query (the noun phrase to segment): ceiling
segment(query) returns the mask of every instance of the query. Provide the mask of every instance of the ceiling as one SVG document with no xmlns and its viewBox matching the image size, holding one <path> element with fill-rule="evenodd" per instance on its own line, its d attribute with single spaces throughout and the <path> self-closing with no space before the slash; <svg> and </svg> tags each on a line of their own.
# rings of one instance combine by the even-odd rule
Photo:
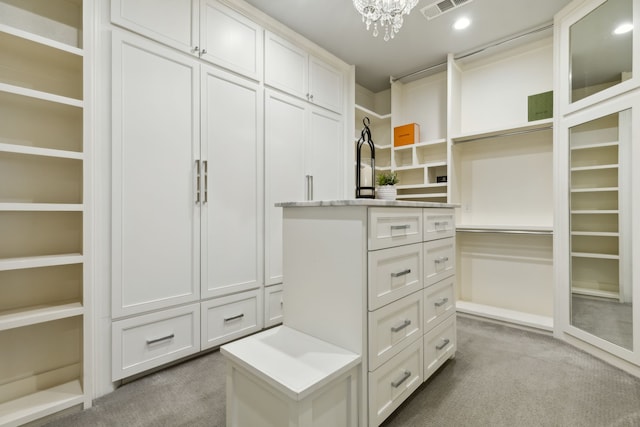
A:
<svg viewBox="0 0 640 427">
<path fill-rule="evenodd" d="M 335 55 L 356 68 L 356 82 L 375 93 L 390 88 L 390 75 L 397 78 L 445 62 L 448 53 L 463 54 L 552 23 L 554 15 L 572 0 L 473 0 L 428 21 L 419 10 L 432 4 L 437 0 L 421 0 L 404 21 L 404 25 L 394 39 L 385 42 L 381 33 L 376 39 L 365 27 L 351 0 L 244 0 Z M 458 32 L 452 29 L 453 21 L 462 16 L 468 16 L 473 22 L 467 29 Z M 538 38 L 552 35 L 551 29 L 537 34 Z"/>
</svg>

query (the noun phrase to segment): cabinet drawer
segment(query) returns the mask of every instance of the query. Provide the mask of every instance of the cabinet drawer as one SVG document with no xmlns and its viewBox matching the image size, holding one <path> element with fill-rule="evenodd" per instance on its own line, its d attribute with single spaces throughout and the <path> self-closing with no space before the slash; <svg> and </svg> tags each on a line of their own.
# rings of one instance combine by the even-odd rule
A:
<svg viewBox="0 0 640 427">
<path fill-rule="evenodd" d="M 199 303 L 114 322 L 112 326 L 113 355 L 112 360 L 112 380 L 117 380 L 161 365 L 200 351 L 199 339 L 200 335 L 200 318 Z"/>
<path fill-rule="evenodd" d="M 375 251 L 368 252 L 368 306 L 371 311 L 421 289 L 423 285 L 422 265 L 423 261 L 423 248 L 421 243 Z"/>
<path fill-rule="evenodd" d="M 428 331 L 441 322 L 446 317 L 455 312 L 455 293 L 454 289 L 455 276 L 451 276 L 443 280 L 424 289 L 424 332 Z"/>
<path fill-rule="evenodd" d="M 375 371 L 369 374 L 369 425 L 378 425 L 385 419 L 412 393 L 416 390 L 423 380 L 423 356 L 422 352 L 423 340 L 421 338 L 408 347 Z"/>
<path fill-rule="evenodd" d="M 374 370 L 424 334 L 422 322 L 423 314 L 423 303 L 422 292 L 419 291 L 374 311 L 369 313 L 368 319 L 369 349 L 369 370 Z"/>
<path fill-rule="evenodd" d="M 264 310 L 265 316 L 264 315 L 265 322 L 264 327 L 270 327 L 283 322 L 283 285 L 273 285 L 265 288 Z"/>
<path fill-rule="evenodd" d="M 454 236 L 455 228 L 455 221 L 453 209 L 424 208 L 423 211 L 423 240 L 426 241 Z"/>
<path fill-rule="evenodd" d="M 202 336 L 201 343 L 202 349 L 213 347 L 260 330 L 263 324 L 262 297 L 262 290 L 257 289 L 250 291 L 209 300 L 201 302 L 202 326 L 201 330 Z"/>
<path fill-rule="evenodd" d="M 425 380 L 435 371 L 448 359 L 454 356 L 457 347 L 456 332 L 456 318 L 454 313 L 424 336 L 424 378 Z"/>
<path fill-rule="evenodd" d="M 424 255 L 425 287 L 433 284 L 455 273 L 455 238 L 447 238 L 425 242 L 424 245 Z"/>
<path fill-rule="evenodd" d="M 369 249 L 373 250 L 408 244 L 417 243 L 422 241 L 422 222 L 423 218 L 421 209 L 403 208 L 371 208 L 369 211 Z"/>
</svg>

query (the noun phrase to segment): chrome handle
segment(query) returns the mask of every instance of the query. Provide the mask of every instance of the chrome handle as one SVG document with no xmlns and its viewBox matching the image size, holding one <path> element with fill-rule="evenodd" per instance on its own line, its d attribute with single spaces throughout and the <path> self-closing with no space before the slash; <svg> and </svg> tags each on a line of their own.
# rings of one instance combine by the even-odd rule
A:
<svg viewBox="0 0 640 427">
<path fill-rule="evenodd" d="M 306 97 L 309 101 L 310 97 L 310 94 L 308 93 L 307 92 Z"/>
<path fill-rule="evenodd" d="M 224 318 L 224 322 L 228 322 L 234 320 L 240 319 L 240 318 L 244 317 L 244 314 L 242 312 L 241 314 L 227 318 Z"/>
<path fill-rule="evenodd" d="M 411 269 L 406 269 L 400 272 L 394 273 L 390 273 L 391 277 L 396 278 L 396 277 L 400 277 L 408 274 L 411 273 Z"/>
<path fill-rule="evenodd" d="M 441 257 L 433 261 L 437 264 L 448 261 L 450 259 L 447 257 Z"/>
<path fill-rule="evenodd" d="M 392 225 L 390 226 L 391 230 L 405 230 L 410 228 L 410 226 L 409 224 L 406 224 L 402 225 Z"/>
<path fill-rule="evenodd" d="M 313 175 L 310 175 L 310 200 L 314 200 L 314 179 Z"/>
<path fill-rule="evenodd" d="M 206 159 L 204 162 L 203 160 L 204 172 L 204 199 L 203 203 L 206 204 L 208 201 L 208 162 Z"/>
<path fill-rule="evenodd" d="M 391 331 L 393 332 L 397 332 L 405 328 L 411 324 L 411 320 L 407 319 L 400 324 L 401 325 L 391 327 Z"/>
<path fill-rule="evenodd" d="M 449 344 L 450 340 L 448 339 L 443 339 L 443 341 L 440 345 L 436 345 L 436 347 L 434 347 L 438 350 L 441 350 Z"/>
<path fill-rule="evenodd" d="M 440 307 L 448 302 L 448 298 L 443 298 L 439 301 L 434 303 L 434 304 L 436 307 Z"/>
<path fill-rule="evenodd" d="M 312 93 L 310 96 L 310 100 L 313 101 L 314 97 L 314 96 Z"/>
<path fill-rule="evenodd" d="M 280 300 L 280 305 L 283 306 L 284 302 L 282 297 Z"/>
<path fill-rule="evenodd" d="M 196 166 L 196 198 L 195 202 L 196 204 L 200 204 L 201 198 L 201 171 L 200 160 L 195 160 Z"/>
<path fill-rule="evenodd" d="M 305 198 L 306 198 L 307 201 L 312 199 L 311 198 L 310 196 L 311 194 L 311 190 L 310 185 L 311 179 L 311 175 L 305 175 L 306 194 Z"/>
<path fill-rule="evenodd" d="M 200 47 L 197 46 L 193 47 L 192 51 L 193 53 L 197 53 L 199 52 L 199 48 Z"/>
<path fill-rule="evenodd" d="M 174 338 L 176 334 L 172 333 L 171 334 L 163 337 L 152 339 L 149 340 L 148 338 L 146 341 L 147 345 L 149 345 L 163 341 L 169 340 Z"/>
<path fill-rule="evenodd" d="M 200 57 L 201 56 L 207 53 L 206 49 L 202 49 L 200 53 Z"/>
<path fill-rule="evenodd" d="M 440 226 L 446 227 L 449 223 L 448 221 L 441 222 L 437 221 L 435 222 L 434 223 L 434 228 L 436 228 L 436 229 Z"/>
<path fill-rule="evenodd" d="M 399 380 L 391 382 L 391 386 L 395 388 L 399 387 L 403 382 L 411 376 L 411 372 L 405 370 L 404 374 L 403 375 Z"/>
</svg>

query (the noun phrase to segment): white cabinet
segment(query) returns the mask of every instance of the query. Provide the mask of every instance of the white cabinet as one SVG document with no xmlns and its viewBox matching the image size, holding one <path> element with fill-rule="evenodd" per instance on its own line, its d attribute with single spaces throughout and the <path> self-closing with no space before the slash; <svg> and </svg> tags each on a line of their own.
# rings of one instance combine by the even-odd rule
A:
<svg viewBox="0 0 640 427">
<path fill-rule="evenodd" d="M 0 421 L 0 425 L 24 425 L 60 411 L 81 405 L 85 408 L 91 407 L 93 386 L 92 347 L 91 232 L 91 192 L 88 178 L 91 167 L 86 155 L 90 144 L 88 125 L 91 108 L 91 79 L 88 70 L 91 55 L 83 49 L 92 33 L 92 2 L 51 0 L 47 2 L 0 1 Z"/>
<path fill-rule="evenodd" d="M 162 309 L 171 309 L 189 303 L 201 303 L 204 311 L 199 315 L 204 342 L 197 341 L 189 351 L 197 351 L 260 329 L 262 325 L 262 210 L 262 91 L 257 83 L 209 66 L 173 50 L 134 35 L 113 31 L 113 258 L 112 309 L 115 331 L 122 331 L 135 318 L 121 319 L 126 316 Z M 225 310 L 207 310 L 203 308 L 224 305 L 228 295 L 239 296 L 253 291 L 253 303 L 243 308 L 243 327 L 212 338 L 212 325 L 224 322 Z M 182 350 L 136 365 L 143 369 L 183 356 Z M 116 379 L 137 371 L 126 366 L 114 366 L 112 377 Z M 114 333 L 113 342 L 122 342 L 123 354 L 129 351 L 123 332 Z"/>
<path fill-rule="evenodd" d="M 324 200 L 340 198 L 342 194 L 344 178 L 343 174 L 343 121 L 342 117 L 285 94 L 270 90 L 265 90 L 265 200 L 266 250 L 265 257 L 266 285 L 282 282 L 282 216 L 281 208 L 275 207 L 275 203 L 287 200 Z"/>
<path fill-rule="evenodd" d="M 341 71 L 327 63 L 311 55 L 303 49 L 269 31 L 265 31 L 265 63 L 264 78 L 265 84 L 286 92 L 320 106 L 339 113 L 343 112 L 343 91 L 344 77 Z"/>
<path fill-rule="evenodd" d="M 199 101 L 199 67 L 196 61 L 171 50 L 143 39 L 114 32 L 112 49 L 113 109 L 113 175 L 112 310 L 114 318 L 199 300 L 200 236 L 199 206 L 195 202 L 197 187 L 194 163 L 200 158 L 198 121 Z"/>
<path fill-rule="evenodd" d="M 385 206 L 373 200 L 284 203 L 284 325 L 362 355 L 361 380 L 364 399 L 360 412 L 364 425 L 378 426 L 415 390 L 448 359 L 454 357 L 457 346 L 455 327 L 455 252 L 454 213 L 450 205 L 440 205 L 398 202 Z M 443 230 L 441 234 L 432 231 L 436 221 Z M 436 266 L 436 274 L 430 274 L 429 263 Z M 443 257 L 450 257 L 447 261 L 438 261 Z M 424 227 L 425 223 L 431 224 L 427 231 Z M 435 254 L 431 261 L 428 254 Z"/>
<path fill-rule="evenodd" d="M 111 5 L 111 19 L 113 23 L 153 39 L 181 51 L 186 52 L 256 80 L 260 80 L 262 76 L 263 52 L 263 32 L 261 27 L 239 13 L 215 0 L 180 0 L 176 1 L 132 0 L 112 0 Z"/>
</svg>

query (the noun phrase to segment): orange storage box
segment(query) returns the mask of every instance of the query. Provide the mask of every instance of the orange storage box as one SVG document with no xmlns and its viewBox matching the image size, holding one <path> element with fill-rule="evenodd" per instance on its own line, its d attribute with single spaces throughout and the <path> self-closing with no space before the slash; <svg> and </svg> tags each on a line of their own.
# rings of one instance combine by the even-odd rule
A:
<svg viewBox="0 0 640 427">
<path fill-rule="evenodd" d="M 405 125 L 399 126 L 394 128 L 394 147 L 402 146 L 421 142 L 420 141 L 420 126 L 416 123 L 412 123 Z"/>
</svg>

